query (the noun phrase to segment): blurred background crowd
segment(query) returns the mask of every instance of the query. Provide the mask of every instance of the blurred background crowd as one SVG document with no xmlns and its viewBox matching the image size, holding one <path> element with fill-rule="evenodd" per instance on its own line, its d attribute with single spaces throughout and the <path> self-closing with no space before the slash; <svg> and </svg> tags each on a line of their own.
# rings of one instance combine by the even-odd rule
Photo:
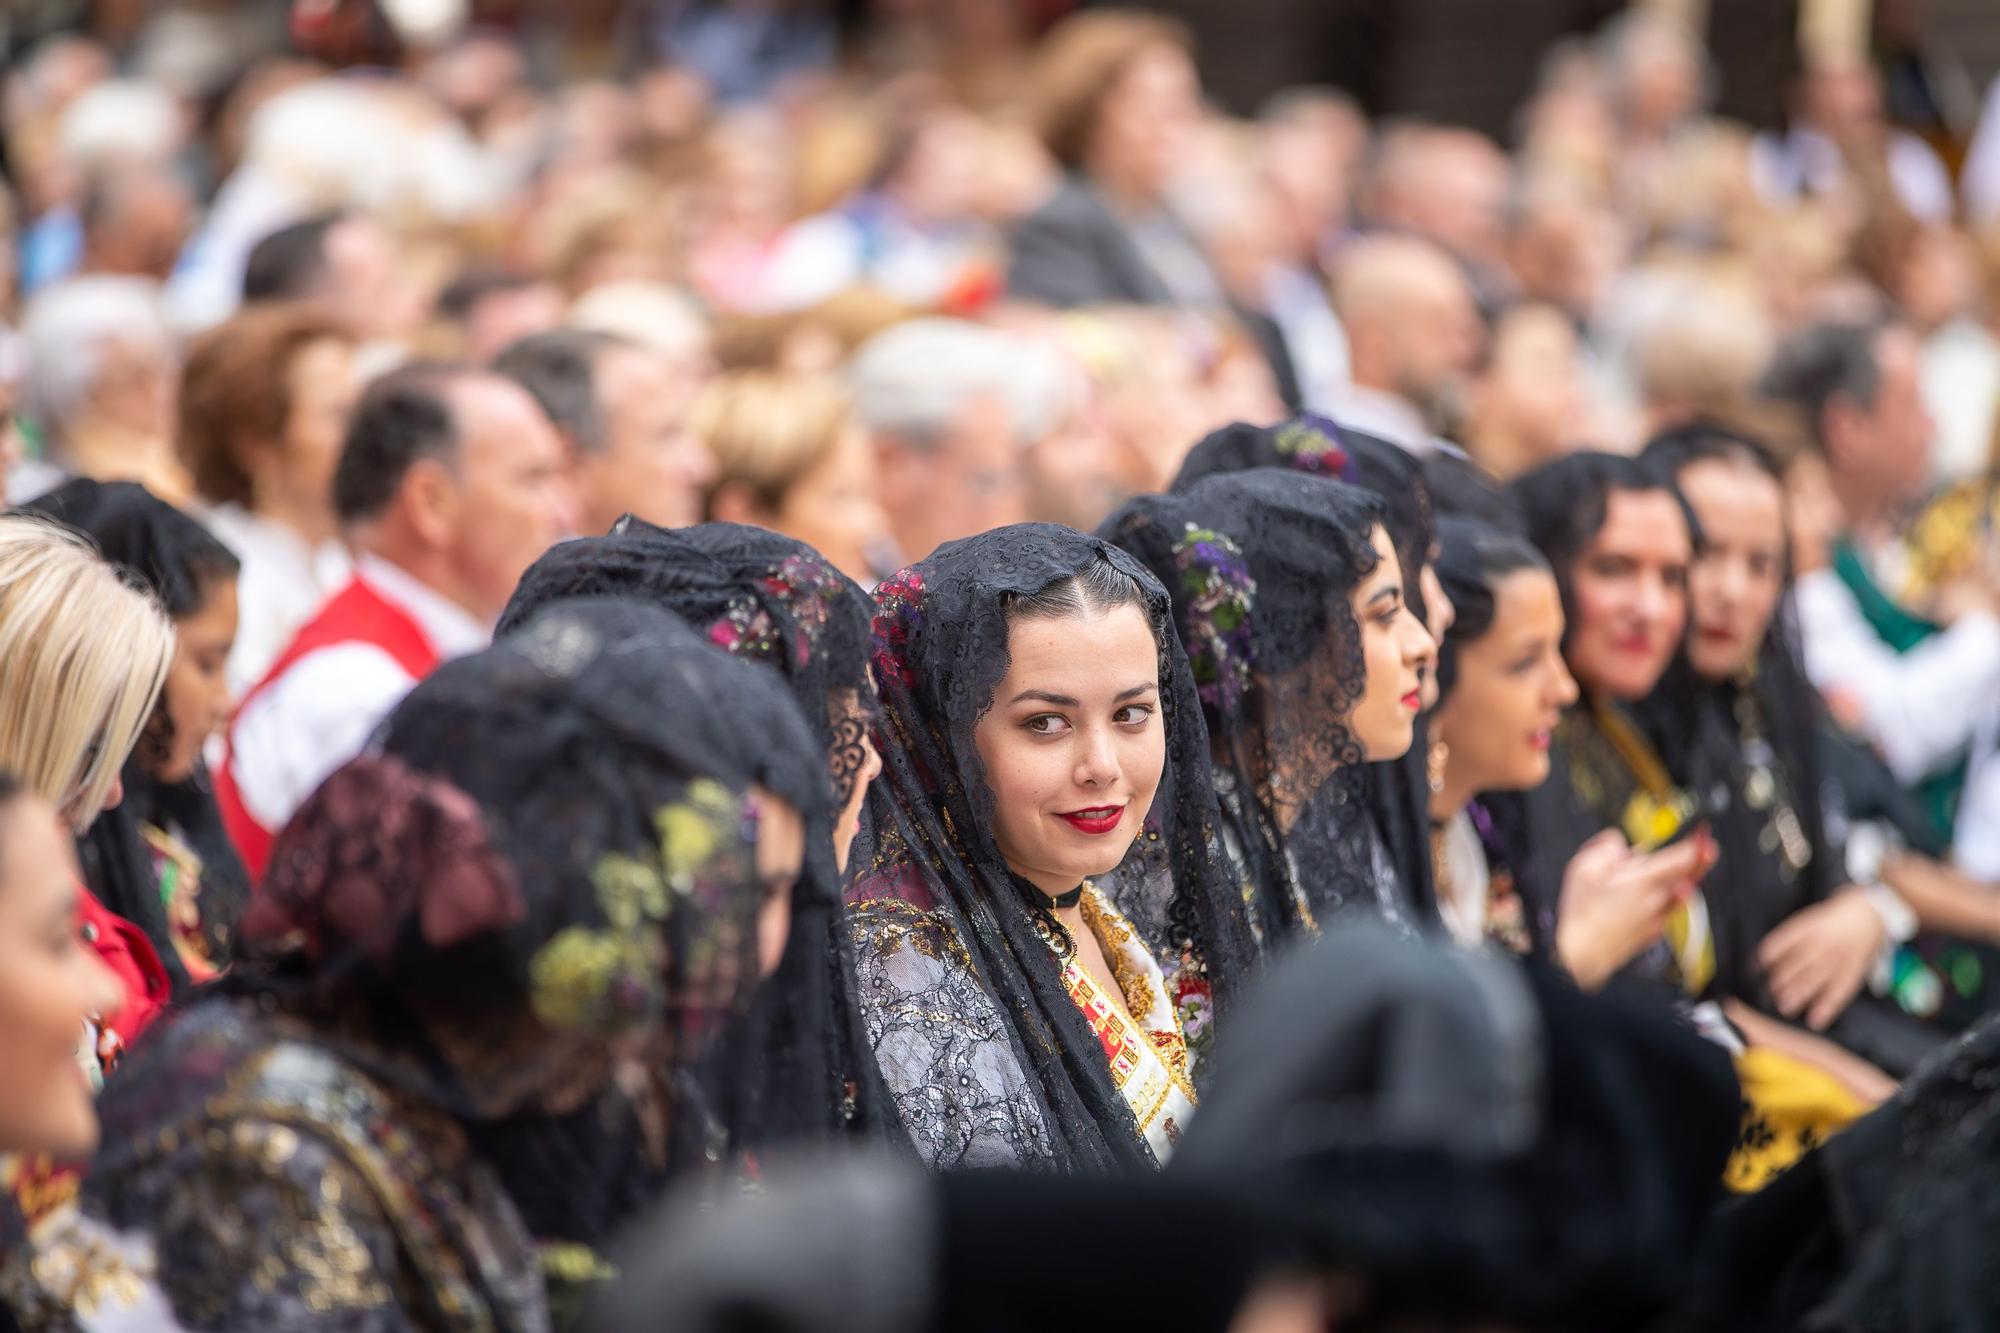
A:
<svg viewBox="0 0 2000 1333">
<path fill-rule="evenodd" d="M 1580 741 L 1603 741 L 1674 826 L 1600 822 L 1651 858 L 1644 918 L 1615 949 L 1534 940 L 1589 989 L 1664 941 L 1690 997 L 1737 984 L 1671 933 L 1714 863 L 1707 770 L 1679 753 L 1721 749 L 1752 839 L 1724 850 L 1722 879 L 1827 899 L 1722 941 L 1815 1034 L 1859 997 L 1927 1025 L 1836 1031 L 1796 1060 L 1826 1076 L 1840 1113 L 1795 1127 L 1752 1090 L 1758 1053 L 1805 1041 L 1773 1019 L 1704 1034 L 1732 1052 L 1748 1109 L 1732 1151 L 1773 1160 L 1742 1188 L 1774 1184 L 1709 1246 L 1721 1329 L 1768 1218 L 1797 1238 L 1831 1223 L 1830 1195 L 1931 1133 L 1991 1174 L 1997 1029 L 1893 1101 L 1896 1081 L 2000 1004 L 2000 12 L 1992 0 L 10 0 L 0 16 L 0 498 L 87 529 L 144 597 L 19 514 L 0 522 L 0 766 L 16 770 L 79 833 L 91 954 L 111 966 L 124 1007 L 95 999 L 86 1076 L 218 973 L 341 1040 L 366 1009 L 312 991 L 402 967 L 422 1004 L 467 1000 L 415 953 L 231 972 L 239 908 L 254 943 L 309 937 L 300 902 L 335 900 L 313 929 L 353 926 L 374 879 L 471 893 L 463 811 L 413 774 L 476 789 L 538 893 L 590 864 L 592 928 L 667 909 L 623 903 L 570 793 L 651 828 L 596 747 L 702 751 L 656 784 L 762 914 L 786 895 L 713 773 L 751 766 L 792 876 L 839 896 L 901 855 L 918 863 L 906 828 L 867 812 L 915 731 L 898 722 L 897 632 L 952 603 L 938 572 L 1088 542 L 1074 533 L 1002 534 L 907 574 L 946 543 L 1037 520 L 1092 532 L 1132 499 L 1187 489 L 1207 469 L 1332 471 L 1379 496 L 1357 530 L 1369 559 L 1395 555 L 1416 687 L 1388 698 L 1404 732 L 1364 779 L 1376 807 L 1330 801 L 1343 835 L 1367 825 L 1363 874 L 1434 908 L 1463 944 L 1500 937 L 1536 869 L 1573 921 L 1569 871 L 1608 844 L 1514 867 L 1480 794 L 1591 787 Z M 1576 1273 L 1663 1309 L 1708 1194 L 1664 1201 L 1633 1178 L 1680 1152 L 1676 1113 L 1624 1105 L 1712 1093 L 1726 1132 L 1739 1084 L 1708 1089 L 1561 988 L 1534 995 L 1552 1085 L 1548 1161 L 1440 1176 L 1409 1145 L 1409 1088 L 1428 1133 L 1507 1136 L 1451 1099 L 1480 1081 L 1504 1107 L 1539 1057 L 1509 1047 L 1484 964 L 1338 940 L 1249 1026 L 1255 1060 L 1295 1051 L 1300 1101 L 1326 1069 L 1384 1073 L 1323 1213 L 1396 1239 L 1372 1264 L 1429 1298 L 1432 1275 L 1499 1236 L 1509 1282 Z M 947 1176 L 921 1203 L 890 1175 L 815 1186 L 790 1257 L 744 1273 L 813 1327 L 899 1327 L 855 1278 L 870 1245 L 921 1250 L 944 1292 L 990 1314 L 1042 1290 L 993 1257 L 1105 1198 Z M 561 1042 L 535 1047 L 547 1067 L 496 1070 L 512 1048 L 483 1026 L 389 1024 L 527 1212 L 577 1180 L 626 1188 L 618 1154 L 655 1127 L 598 1125 L 591 1173 L 570 1170 L 583 1082 Z M 522 593 L 587 591 L 584 558 L 675 585 L 700 639 L 775 660 L 809 701 L 810 738 L 678 627 L 633 629 L 601 605 L 488 648 Z M 213 1148 L 129 1089 L 107 1117 L 97 1205 L 117 1197 L 118 1226 L 188 1221 L 173 1162 Z M 876 996 L 799 925 L 742 928 L 770 994 L 818 1003 L 758 1036 L 794 1074 L 822 1054 L 796 1033 Z M 1546 581 L 1551 682 L 1512 731 L 1468 669 L 1506 577 Z M 486 1267 L 397 1279 L 533 1309 L 602 1267 L 504 1227 L 452 1237 Z M 726 1257 L 785 1217 L 724 1211 L 658 1274 L 735 1293 Z M 1137 1192 L 1096 1221 L 1120 1274 L 1158 1268 L 1159 1218 L 1199 1196 Z M 1036 1022 L 1029 988 L 891 919 L 880 955 L 914 968 L 958 956 L 995 989 L 994 1027 Z M 522 665 L 564 633 L 646 651 L 571 664 L 545 712 L 514 716 Z M 170 1029 L 176 1095 L 221 1077 L 222 1003 L 183 1007 Z M 1255 560 L 1308 556 L 1289 591 L 1328 601 L 1338 554 L 1253 518 L 1239 535 Z M 325 1170 L 288 1127 L 214 1150 L 292 1179 Z M 0 1170 L 26 1219 L 78 1187 L 52 1158 Z M 1957 1156 L 1907 1188 L 1925 1207 L 1991 1214 L 1956 1193 Z M 810 1109 L 844 1131 L 876 1114 L 865 1078 Z M 47 1006 L 38 1056 L 67 1077 L 77 1015 Z M 509 1141 L 490 1102 L 533 1082 L 539 1131 Z M 1325 869 L 1310 851 L 1234 845 L 1275 881 Z M 1218 1119 L 1260 1151 L 1281 1114 L 1260 1103 Z M 32 1271 L 89 1325 L 88 1273 Z M 221 1226 L 259 1235 L 233 1179 L 211 1182 Z M 1175 586 L 1248 637 L 1230 588 Z M 254 1271 L 340 1285 L 289 1249 Z M 1223 1260 L 1239 1195 L 1202 1205 Z M 298 1203 L 290 1244 L 347 1224 Z M 1174 1286 L 1115 1309 L 1173 1322 Z M 1658 1171 L 1714 1181 L 1701 1144 Z M 1253 720 L 1326 741 L 1314 712 Z M 1032 1063 L 1039 1080 L 1088 1066 L 1095 1050 Z M 1393 683 L 1374 660 L 1337 664 L 1381 694 Z M 1483 681 L 1519 680 L 1532 664 L 1482 659 Z M 978 639 L 976 602 L 960 662 L 1009 650 Z M 115 1195 L 133 1162 L 161 1196 Z"/>
<path fill-rule="evenodd" d="M 999 0 L 535 5 L 517 0 L 110 0 L 11 7 L 0 223 L 0 386 L 11 495 L 24 500 L 68 472 L 129 480 L 290 544 L 298 578 L 333 530 L 327 453 L 358 385 L 409 358 L 490 360 L 532 334 L 571 333 L 512 358 L 587 471 L 576 528 L 596 532 L 627 507 L 666 523 L 708 515 L 777 524 L 868 582 L 952 537 L 1029 516 L 1092 526 L 1124 496 L 1158 488 L 1208 428 L 1310 409 L 1421 450 L 1448 440 L 1502 478 L 1577 446 L 1629 451 L 1677 420 L 1761 410 L 1754 387 L 1784 337 L 1816 321 L 1892 313 L 1907 328 L 1930 484 L 1984 474 L 1993 456 L 2000 369 L 2000 89 L 1994 25 L 1946 4 L 1325 4 L 1294 24 L 1234 4 L 1178 15 Z M 234 680 L 249 680 L 284 632 L 251 612 Z M 592 376 L 591 334 L 616 334 L 644 351 Z"/>
</svg>

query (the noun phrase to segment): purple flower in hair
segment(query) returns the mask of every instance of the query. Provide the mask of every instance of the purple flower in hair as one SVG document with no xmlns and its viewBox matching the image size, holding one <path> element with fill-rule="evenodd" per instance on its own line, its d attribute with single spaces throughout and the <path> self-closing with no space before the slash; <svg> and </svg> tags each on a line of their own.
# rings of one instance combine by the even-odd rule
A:
<svg viewBox="0 0 2000 1333">
<path fill-rule="evenodd" d="M 1248 689 L 1251 677 L 1251 613 L 1256 587 L 1240 547 L 1224 534 L 1189 523 L 1184 538 L 1174 548 L 1175 562 L 1186 598 L 1181 620 L 1194 680 L 1202 700 L 1226 715 L 1235 711 Z"/>
</svg>

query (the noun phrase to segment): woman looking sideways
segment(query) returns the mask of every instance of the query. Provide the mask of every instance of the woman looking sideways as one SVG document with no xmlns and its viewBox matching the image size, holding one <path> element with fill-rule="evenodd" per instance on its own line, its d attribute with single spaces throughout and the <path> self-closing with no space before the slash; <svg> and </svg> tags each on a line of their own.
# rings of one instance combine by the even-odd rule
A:
<svg viewBox="0 0 2000 1333">
<path fill-rule="evenodd" d="M 1188 650 L 1204 712 L 1224 818 L 1224 841 L 1258 908 L 1252 919 L 1267 938 L 1316 929 L 1348 909 L 1369 910 L 1392 923 L 1414 929 L 1407 893 L 1370 817 L 1367 764 L 1401 759 L 1409 750 L 1435 645 L 1406 602 L 1401 568 L 1375 496 L 1340 483 L 1270 467 L 1210 476 L 1170 496 L 1140 497 L 1107 522 L 1103 534 L 1137 555 L 1172 592 L 1177 629 Z"/>
<path fill-rule="evenodd" d="M 119 980 L 82 941 L 83 914 L 79 875 L 69 832 L 51 803 L 26 788 L 10 774 L 0 773 L 0 1060 L 10 1072 L 0 1092 L 0 1162 L 85 1161 L 96 1148 L 100 1130 L 90 1084 L 77 1066 L 78 1041 L 95 1015 L 116 1010 L 122 1000 Z M 13 1198 L 0 1197 L 0 1252 L 11 1252 L 26 1243 Z M 9 1297 L 0 1292 L 0 1329 L 15 1330 Z M 8 1179 L 10 1191 L 21 1182 Z"/>
<path fill-rule="evenodd" d="M 132 483 L 102 483 L 78 478 L 35 500 L 32 507 L 90 536 L 104 556 L 158 599 L 174 623 L 174 653 L 162 693 L 122 774 L 124 800 L 100 816 L 79 840 L 79 852 L 92 892 L 112 911 L 145 930 L 179 992 L 229 965 L 234 927 L 250 895 L 248 878 L 222 825 L 202 756 L 204 744 L 226 724 L 231 703 L 225 668 L 236 635 L 239 562 L 203 525 Z"/>
<path fill-rule="evenodd" d="M 1217 1005 L 1226 1006 L 1255 956 L 1240 890 L 1211 847 L 1216 817 L 1193 682 L 1175 636 L 1167 593 L 1138 561 L 1107 543 L 1054 525 L 1017 525 L 950 544 L 877 588 L 873 664 L 884 702 L 885 778 L 870 795 L 848 893 L 870 1038 L 907 1130 L 930 1165 L 1021 1163 L 1076 1170 L 1149 1165 L 1166 1159 L 1194 1102 L 1200 1062 Z"/>
<path fill-rule="evenodd" d="M 1275 468 L 1348 483 L 1377 497 L 1383 506 L 1381 521 L 1403 571 L 1403 598 L 1437 644 L 1452 621 L 1452 606 L 1436 578 L 1437 549 L 1432 492 L 1420 461 L 1388 441 L 1343 428 L 1325 417 L 1306 414 L 1273 427 L 1255 427 L 1239 422 L 1209 434 L 1190 451 L 1173 486 L 1178 494 L 1208 476 L 1257 468 Z M 1369 761 L 1365 783 L 1379 838 L 1394 868 L 1405 916 L 1428 921 L 1434 910 L 1427 807 L 1427 714 L 1436 702 L 1436 674 L 1427 663 L 1421 667 L 1421 705 L 1411 743 L 1397 759 Z"/>
</svg>

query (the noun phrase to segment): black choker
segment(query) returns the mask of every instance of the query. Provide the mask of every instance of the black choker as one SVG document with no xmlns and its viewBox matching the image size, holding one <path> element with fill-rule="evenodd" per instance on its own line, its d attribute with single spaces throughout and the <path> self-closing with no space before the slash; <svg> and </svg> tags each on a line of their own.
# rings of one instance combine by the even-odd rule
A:
<svg viewBox="0 0 2000 1333">
<path fill-rule="evenodd" d="M 1050 911 L 1061 911 L 1076 907 L 1082 897 L 1083 885 L 1079 884 L 1077 888 L 1063 894 L 1054 896 L 1043 894 L 1038 890 L 1034 890 L 1037 900 Z"/>
</svg>

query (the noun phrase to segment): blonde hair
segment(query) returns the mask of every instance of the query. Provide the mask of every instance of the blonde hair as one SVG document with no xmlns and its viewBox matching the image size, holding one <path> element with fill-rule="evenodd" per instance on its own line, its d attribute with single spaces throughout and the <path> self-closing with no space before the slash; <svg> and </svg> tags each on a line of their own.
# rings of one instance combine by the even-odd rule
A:
<svg viewBox="0 0 2000 1333">
<path fill-rule="evenodd" d="M 733 483 L 746 487 L 766 509 L 777 510 L 790 487 L 831 453 L 854 419 L 851 401 L 836 381 L 819 377 L 767 371 L 744 371 L 721 376 L 702 391 L 690 411 L 690 428 L 707 443 L 718 464 L 717 478 L 709 493 L 711 499 L 722 486 Z"/>
<path fill-rule="evenodd" d="M 171 620 L 153 598 L 125 582 L 82 536 L 47 519 L 19 514 L 0 515 L 0 765 L 61 810 L 79 830 L 97 818 L 152 713 L 166 677 L 175 644 Z"/>
</svg>

